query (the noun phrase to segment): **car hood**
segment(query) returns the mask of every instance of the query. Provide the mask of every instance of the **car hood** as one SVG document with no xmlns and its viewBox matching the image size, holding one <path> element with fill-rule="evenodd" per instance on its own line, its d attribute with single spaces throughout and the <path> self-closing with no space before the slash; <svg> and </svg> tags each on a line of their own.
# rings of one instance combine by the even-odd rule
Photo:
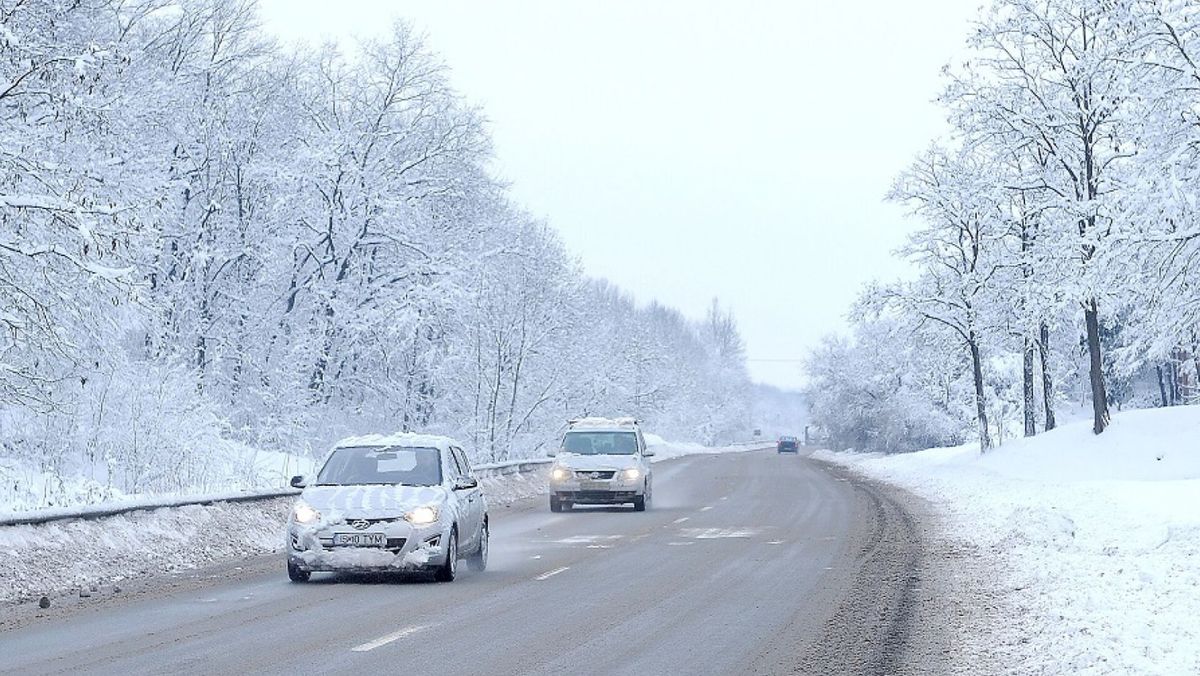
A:
<svg viewBox="0 0 1200 676">
<path fill-rule="evenodd" d="M 589 455 L 561 454 L 556 457 L 556 464 L 570 469 L 586 471 L 593 470 L 619 470 L 638 466 L 638 458 L 634 455 Z"/>
<path fill-rule="evenodd" d="M 386 518 L 398 518 L 407 512 L 419 506 L 440 504 L 446 499 L 446 490 L 440 486 L 424 487 L 389 485 L 357 485 L 353 486 L 310 486 L 302 492 L 301 499 L 320 512 L 325 519 Z"/>
</svg>

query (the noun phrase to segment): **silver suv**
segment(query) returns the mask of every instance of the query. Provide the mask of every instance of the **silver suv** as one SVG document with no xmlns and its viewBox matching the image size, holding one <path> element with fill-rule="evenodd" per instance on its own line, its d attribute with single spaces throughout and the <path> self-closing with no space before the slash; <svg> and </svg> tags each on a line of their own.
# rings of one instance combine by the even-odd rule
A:
<svg viewBox="0 0 1200 676">
<path fill-rule="evenodd" d="M 558 513 L 577 504 L 617 504 L 632 503 L 635 511 L 644 511 L 652 496 L 652 468 L 647 458 L 655 454 L 648 449 L 637 421 L 631 418 L 584 418 L 571 421 L 558 451 L 551 453 L 556 459 L 550 471 L 550 510 Z"/>
</svg>

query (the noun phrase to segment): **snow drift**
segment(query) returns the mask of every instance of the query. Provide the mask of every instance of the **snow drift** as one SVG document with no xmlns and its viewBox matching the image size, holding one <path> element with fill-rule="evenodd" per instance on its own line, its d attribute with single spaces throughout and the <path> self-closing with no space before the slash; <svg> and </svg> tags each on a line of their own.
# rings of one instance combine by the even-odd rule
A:
<svg viewBox="0 0 1200 676">
<path fill-rule="evenodd" d="M 984 637 L 1011 658 L 1013 670 L 1023 673 L 1200 673 L 1200 540 L 1200 406 L 1120 412 L 1104 435 L 1095 436 L 1086 422 L 1075 423 L 1036 437 L 1015 440 L 983 456 L 974 445 L 889 456 L 818 452 L 817 457 L 856 468 L 865 473 L 898 484 L 932 501 L 957 535 L 997 558 L 999 578 L 984 580 L 1009 607 L 1008 614 L 1023 621 L 995 627 L 995 636 Z"/>
</svg>

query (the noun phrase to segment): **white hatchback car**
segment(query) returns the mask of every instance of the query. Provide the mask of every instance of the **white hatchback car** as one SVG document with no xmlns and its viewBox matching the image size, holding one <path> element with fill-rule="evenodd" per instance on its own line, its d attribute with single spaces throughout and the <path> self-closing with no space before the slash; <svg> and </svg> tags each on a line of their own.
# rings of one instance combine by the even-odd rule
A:
<svg viewBox="0 0 1200 676">
<path fill-rule="evenodd" d="M 636 421 L 632 419 L 584 418 L 572 421 L 559 450 L 553 453 L 556 459 L 551 468 L 550 483 L 550 510 L 559 512 L 576 504 L 615 504 L 632 503 L 635 511 L 644 511 L 652 497 L 652 468 L 647 458 L 655 454 L 647 448 L 643 435 Z"/>
<path fill-rule="evenodd" d="M 287 570 L 291 581 L 307 581 L 313 571 L 350 572 L 425 571 L 434 573 L 439 581 L 452 581 L 456 576 L 459 559 L 465 558 L 472 569 L 481 570 L 487 568 L 489 528 L 487 503 L 460 444 L 451 439 L 429 435 L 403 434 L 391 436 L 366 436 L 343 440 L 331 451 L 313 481 L 294 476 L 291 485 L 304 489 L 289 518 Z"/>
</svg>

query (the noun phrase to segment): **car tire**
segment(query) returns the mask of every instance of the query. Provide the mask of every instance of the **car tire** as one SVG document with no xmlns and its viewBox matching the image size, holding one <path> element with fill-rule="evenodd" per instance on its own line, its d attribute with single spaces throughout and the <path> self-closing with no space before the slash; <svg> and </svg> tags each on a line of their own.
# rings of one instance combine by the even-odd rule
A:
<svg viewBox="0 0 1200 676">
<path fill-rule="evenodd" d="M 458 538 L 456 526 L 451 531 L 447 545 L 447 553 L 446 560 L 437 570 L 435 574 L 435 579 L 439 582 L 453 582 L 456 578 L 457 574 L 458 554 Z"/>
<path fill-rule="evenodd" d="M 287 566 L 288 577 L 292 582 L 301 583 L 309 581 L 312 572 L 300 568 L 292 562 L 288 561 Z"/>
<path fill-rule="evenodd" d="M 633 501 L 633 507 L 635 512 L 642 512 L 646 511 L 646 504 L 645 495 L 635 497 Z"/>
<path fill-rule="evenodd" d="M 486 570 L 488 558 L 489 538 L 489 526 L 486 517 L 481 528 L 479 545 L 474 553 L 467 559 L 468 567 L 473 571 L 478 572 L 482 572 Z"/>
<path fill-rule="evenodd" d="M 551 496 L 549 500 L 550 502 L 550 510 L 553 512 L 561 512 L 563 508 L 561 500 L 555 496 Z"/>
</svg>

